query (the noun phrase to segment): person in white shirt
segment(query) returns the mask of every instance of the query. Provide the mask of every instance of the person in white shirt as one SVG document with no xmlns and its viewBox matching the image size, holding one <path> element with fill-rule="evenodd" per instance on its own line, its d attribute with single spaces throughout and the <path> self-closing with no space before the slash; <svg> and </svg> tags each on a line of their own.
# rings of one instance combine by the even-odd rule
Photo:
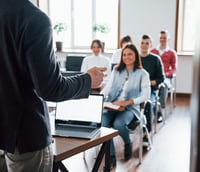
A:
<svg viewBox="0 0 200 172">
<path fill-rule="evenodd" d="M 92 54 L 84 58 L 82 64 L 81 68 L 81 72 L 85 72 L 89 69 L 96 66 L 97 67 L 105 67 L 108 69 L 104 72 L 105 76 L 101 84 L 98 88 L 94 89 L 98 92 L 100 92 L 107 82 L 111 73 L 111 67 L 110 58 L 103 55 L 102 54 L 102 42 L 100 40 L 96 39 L 92 41 L 91 46 Z"/>
<path fill-rule="evenodd" d="M 128 44 L 129 44 L 133 43 L 131 37 L 129 35 L 125 35 L 127 36 L 122 37 L 120 41 L 120 48 L 116 50 L 113 54 L 111 58 L 111 64 L 112 68 L 117 64 L 121 63 L 120 62 L 122 49 Z"/>
</svg>

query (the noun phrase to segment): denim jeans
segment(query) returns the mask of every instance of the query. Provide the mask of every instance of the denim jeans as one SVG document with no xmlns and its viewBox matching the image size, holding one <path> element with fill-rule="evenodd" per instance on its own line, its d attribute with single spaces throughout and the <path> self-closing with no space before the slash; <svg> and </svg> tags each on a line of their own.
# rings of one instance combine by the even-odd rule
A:
<svg viewBox="0 0 200 172">
<path fill-rule="evenodd" d="M 154 116 L 156 112 L 156 108 L 157 104 L 156 105 L 157 101 L 156 90 L 151 90 L 150 100 L 151 100 L 152 105 L 152 109 Z"/>
<path fill-rule="evenodd" d="M 105 110 L 102 117 L 102 124 L 104 127 L 111 128 L 111 127 L 117 130 L 118 130 L 119 134 L 122 138 L 125 144 L 127 144 L 131 143 L 130 135 L 130 131 L 129 130 L 128 125 L 134 117 L 134 116 L 133 112 L 126 110 L 121 112 L 119 111 L 111 111 Z M 111 140 L 110 150 L 110 154 L 111 156 L 115 155 L 115 149 L 113 140 Z"/>
<path fill-rule="evenodd" d="M 162 108 L 165 108 L 166 104 L 167 97 L 168 93 L 168 89 L 169 89 L 167 84 L 165 82 L 163 87 L 162 85 L 159 90 L 160 103 Z"/>
<path fill-rule="evenodd" d="M 30 152 L 22 154 L 19 154 L 18 150 L 16 147 L 14 154 L 9 153 L 2 150 L 0 150 L 0 172 L 51 172 L 53 168 L 53 157 L 52 146 L 50 143 L 50 145 L 41 150 L 40 150 L 34 152 Z"/>
</svg>

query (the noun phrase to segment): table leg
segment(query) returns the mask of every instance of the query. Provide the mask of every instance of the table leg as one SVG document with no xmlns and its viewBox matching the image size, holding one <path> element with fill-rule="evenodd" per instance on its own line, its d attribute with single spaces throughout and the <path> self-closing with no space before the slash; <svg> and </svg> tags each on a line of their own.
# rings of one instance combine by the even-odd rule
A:
<svg viewBox="0 0 200 172">
<path fill-rule="evenodd" d="M 112 141 L 107 141 L 105 151 L 105 161 L 104 172 L 110 172 L 110 142 Z"/>
<path fill-rule="evenodd" d="M 92 172 L 98 172 L 99 167 L 102 161 L 104 154 L 105 156 L 105 163 L 104 172 L 110 172 L 110 140 L 108 141 L 103 143 L 100 150 L 98 155 L 96 161 L 92 170 Z"/>
<path fill-rule="evenodd" d="M 69 172 L 62 162 L 61 161 L 59 162 L 54 162 L 53 165 L 53 172 L 58 172 L 59 169 L 61 172 Z"/>
</svg>

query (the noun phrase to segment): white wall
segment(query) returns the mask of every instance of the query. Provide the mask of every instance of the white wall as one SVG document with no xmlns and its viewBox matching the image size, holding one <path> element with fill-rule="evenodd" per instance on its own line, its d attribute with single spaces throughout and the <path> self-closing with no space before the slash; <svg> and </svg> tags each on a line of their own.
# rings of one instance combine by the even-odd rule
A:
<svg viewBox="0 0 200 172">
<path fill-rule="evenodd" d="M 153 0 L 149 1 L 145 0 L 121 0 L 121 28 L 120 26 L 121 33 L 121 37 L 128 34 L 132 37 L 135 44 L 139 43 L 140 36 L 143 34 L 150 34 L 153 38 L 154 42 L 154 46 L 158 44 L 158 37 L 160 30 L 165 29 L 166 29 L 170 32 L 171 38 L 170 45 L 173 49 L 174 47 L 175 30 L 176 18 L 176 0 Z"/>
</svg>

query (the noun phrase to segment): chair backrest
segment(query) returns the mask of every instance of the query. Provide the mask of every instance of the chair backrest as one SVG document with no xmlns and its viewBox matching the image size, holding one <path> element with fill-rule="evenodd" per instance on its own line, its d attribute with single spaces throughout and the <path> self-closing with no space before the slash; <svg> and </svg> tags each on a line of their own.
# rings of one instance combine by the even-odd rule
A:
<svg viewBox="0 0 200 172">
<path fill-rule="evenodd" d="M 113 63 L 112 65 L 111 63 L 111 70 L 113 70 L 114 66 L 118 64 L 117 63 Z"/>
<path fill-rule="evenodd" d="M 66 71 L 80 71 L 81 69 L 82 62 L 84 58 L 86 55 L 80 54 L 82 55 L 76 54 L 69 54 L 68 56 L 67 54 L 65 66 L 66 67 Z"/>
<path fill-rule="evenodd" d="M 152 115 L 152 105 L 151 100 L 148 100 L 140 104 L 140 110 L 143 116 L 144 114 L 146 119 L 146 120 L 145 124 L 149 130 L 150 131 L 151 131 L 151 127 Z M 134 119 L 133 117 L 133 120 L 129 123 L 128 128 L 132 130 L 135 130 L 140 123 L 140 118 L 139 120 L 136 116 Z"/>
</svg>

